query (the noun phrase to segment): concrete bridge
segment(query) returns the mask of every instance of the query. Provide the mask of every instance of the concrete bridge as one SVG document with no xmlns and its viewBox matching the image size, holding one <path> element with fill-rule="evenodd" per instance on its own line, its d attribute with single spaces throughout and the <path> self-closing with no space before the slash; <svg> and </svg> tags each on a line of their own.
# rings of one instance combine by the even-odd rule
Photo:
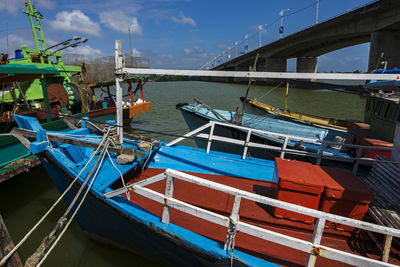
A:
<svg viewBox="0 0 400 267">
<path fill-rule="evenodd" d="M 334 18 L 278 40 L 233 59 L 215 67 L 214 70 L 224 70 L 247 71 L 254 61 L 256 54 L 260 54 L 256 70 L 261 71 L 286 72 L 287 58 L 297 58 L 297 72 L 315 72 L 317 69 L 317 57 L 326 53 L 343 48 L 363 43 L 370 42 L 369 71 L 381 66 L 381 62 L 386 62 L 388 68 L 400 67 L 400 49 L 398 48 L 400 44 L 400 0 L 380 0 L 360 8 Z"/>
</svg>

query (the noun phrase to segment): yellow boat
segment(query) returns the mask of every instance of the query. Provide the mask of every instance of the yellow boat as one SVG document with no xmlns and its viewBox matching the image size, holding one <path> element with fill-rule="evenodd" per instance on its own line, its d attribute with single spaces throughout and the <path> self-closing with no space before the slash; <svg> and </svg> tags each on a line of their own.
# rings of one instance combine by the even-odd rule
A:
<svg viewBox="0 0 400 267">
<path fill-rule="evenodd" d="M 248 97 L 241 97 L 240 99 L 244 104 L 245 112 L 258 115 L 268 115 L 278 117 L 282 119 L 289 120 L 306 124 L 324 128 L 330 128 L 332 129 L 346 131 L 349 124 L 349 122 L 345 120 L 340 120 L 331 118 L 327 118 L 314 115 L 292 112 L 289 111 L 287 105 L 288 85 L 286 89 L 285 101 L 285 105 L 284 110 L 274 107 L 258 101 L 256 99 L 252 99 Z"/>
</svg>

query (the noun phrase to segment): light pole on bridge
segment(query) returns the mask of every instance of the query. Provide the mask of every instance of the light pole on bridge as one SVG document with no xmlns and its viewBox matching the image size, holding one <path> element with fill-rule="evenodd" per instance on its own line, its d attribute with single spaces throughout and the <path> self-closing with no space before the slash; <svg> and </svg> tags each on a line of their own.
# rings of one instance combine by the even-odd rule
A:
<svg viewBox="0 0 400 267">
<path fill-rule="evenodd" d="M 282 10 L 284 9 L 282 9 L 279 14 L 280 14 L 280 29 L 279 27 L 280 38 L 282 38 L 283 32 L 283 22 L 284 12 L 291 10 L 289 9 Z"/>
<path fill-rule="evenodd" d="M 249 52 L 248 51 L 248 36 L 246 33 L 245 38 L 245 53 Z"/>
<path fill-rule="evenodd" d="M 259 25 L 258 30 L 259 28 L 259 47 L 263 46 L 262 45 L 262 32 L 264 28 L 262 27 L 265 26 L 265 30 L 268 26 L 268 24 L 262 24 L 264 25 Z"/>
<path fill-rule="evenodd" d="M 236 58 L 238 55 L 238 43 L 236 40 L 235 44 L 236 52 Z"/>
</svg>

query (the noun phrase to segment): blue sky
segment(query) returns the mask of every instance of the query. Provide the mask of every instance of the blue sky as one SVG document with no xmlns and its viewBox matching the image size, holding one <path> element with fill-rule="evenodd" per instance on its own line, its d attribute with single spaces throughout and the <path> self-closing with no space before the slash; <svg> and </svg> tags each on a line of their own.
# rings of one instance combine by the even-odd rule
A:
<svg viewBox="0 0 400 267">
<path fill-rule="evenodd" d="M 249 0 L 245 1 L 193 0 L 71 0 L 67 1 L 53 0 L 31 0 L 44 17 L 42 23 L 46 40 L 51 44 L 67 39 L 74 35 L 89 37 L 89 42 L 65 53 L 84 54 L 86 59 L 112 55 L 116 38 L 122 40 L 122 48 L 125 53 L 129 51 L 128 27 L 131 31 L 133 54 L 149 58 L 151 67 L 156 68 L 181 68 L 198 69 L 213 57 L 239 42 L 244 41 L 246 34 L 253 37 L 248 39 L 249 50 L 259 45 L 259 34 L 256 30 L 260 24 L 264 25 L 261 37 L 262 45 L 279 39 L 280 9 L 290 9 L 284 19 L 284 36 L 313 25 L 316 19 L 316 0 Z M 33 47 L 33 39 L 27 16 L 21 12 L 24 8 L 24 0 L 0 0 L 0 52 L 7 52 L 7 38 L 8 40 L 8 50 L 10 54 L 23 43 Z M 352 71 L 356 69 L 367 71 L 369 48 L 369 43 L 333 52 L 319 57 L 318 71 Z M 366 0 L 319 0 L 319 22 L 325 20 L 370 2 Z M 294 70 L 295 61 L 289 59 L 288 70 Z M 244 49 L 244 42 L 238 46 L 239 52 Z M 233 48 L 231 54 L 235 53 Z"/>
</svg>

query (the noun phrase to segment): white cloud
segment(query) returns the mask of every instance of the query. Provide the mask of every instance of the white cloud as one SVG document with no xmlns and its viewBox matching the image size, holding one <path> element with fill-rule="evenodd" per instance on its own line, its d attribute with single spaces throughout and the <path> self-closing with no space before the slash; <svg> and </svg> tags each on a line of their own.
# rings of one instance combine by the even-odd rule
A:
<svg viewBox="0 0 400 267">
<path fill-rule="evenodd" d="M 133 48 L 132 51 L 132 56 L 139 57 L 141 56 L 141 52 L 135 48 Z"/>
<path fill-rule="evenodd" d="M 94 58 L 103 55 L 103 53 L 98 49 L 92 48 L 91 46 L 87 45 L 80 45 L 78 46 L 70 49 L 70 52 L 72 52 L 76 54 L 82 54 L 87 56 L 90 58 Z M 69 48 L 65 50 L 68 52 L 68 51 Z"/>
<path fill-rule="evenodd" d="M 178 16 L 172 16 L 172 18 L 171 18 L 173 22 L 183 24 L 188 24 L 194 26 L 196 26 L 196 22 L 190 17 L 188 17 L 184 16 L 183 12 L 180 12 Z"/>
<path fill-rule="evenodd" d="M 56 6 L 55 2 L 54 2 L 50 0 L 36 0 L 35 2 L 39 7 L 48 9 L 52 9 Z M 25 0 L 24 1 L 25 3 Z"/>
<path fill-rule="evenodd" d="M 323 72 L 335 71 L 336 72 L 351 72 L 355 70 L 367 71 L 368 65 L 369 43 L 365 43 L 367 44 L 362 44 L 337 50 L 320 56 L 318 58 L 318 71 Z"/>
<path fill-rule="evenodd" d="M 156 52 L 149 50 L 143 50 L 144 57 L 148 58 L 150 62 L 150 66 L 153 68 L 172 68 L 176 67 L 177 64 L 175 59 L 172 55 L 168 54 L 164 54 Z"/>
<path fill-rule="evenodd" d="M 134 34 L 141 35 L 142 33 L 141 26 L 140 26 L 136 17 L 131 17 L 120 11 L 109 11 L 107 12 L 101 12 L 99 16 L 101 22 L 107 26 L 108 28 L 127 34 L 128 32 L 128 27 L 133 35 Z"/>
<path fill-rule="evenodd" d="M 203 49 L 199 47 L 195 46 L 195 47 L 183 49 L 183 54 L 179 56 L 173 56 L 169 54 L 164 54 L 155 52 L 148 50 L 143 50 L 143 55 L 149 59 L 152 68 L 156 68 L 177 69 L 175 68 L 184 69 L 198 69 L 211 58 L 211 55 L 209 54 Z"/>
<path fill-rule="evenodd" d="M 18 14 L 20 11 L 25 9 L 25 4 L 26 0 L 0 0 L 0 11 L 5 10 L 12 14 Z M 51 9 L 55 7 L 55 3 L 53 1 L 49 0 L 36 0 L 35 3 L 37 7 L 48 9 Z"/>
<path fill-rule="evenodd" d="M 104 55 L 103 54 L 99 49 L 92 48 L 91 46 L 87 45 L 80 45 L 74 48 L 69 48 L 65 49 L 65 52 L 63 52 L 64 56 L 63 55 L 63 60 L 68 63 L 76 61 L 81 61 L 83 62 L 94 59 Z"/>
<path fill-rule="evenodd" d="M 60 12 L 56 14 L 56 20 L 48 24 L 54 29 L 58 30 L 83 33 L 96 36 L 100 36 L 100 27 L 98 23 L 94 22 L 86 15 L 80 10 L 74 10 L 70 12 L 66 11 Z"/>
<path fill-rule="evenodd" d="M 13 34 L 9 34 L 8 39 L 5 37 L 0 38 L 0 47 L 3 53 L 7 53 L 7 40 L 8 42 L 8 48 L 9 58 L 15 57 L 14 56 L 14 52 L 16 49 L 20 49 L 21 44 L 22 45 L 26 45 L 29 47 L 34 47 L 33 41 L 22 38 L 18 35 Z"/>
</svg>

